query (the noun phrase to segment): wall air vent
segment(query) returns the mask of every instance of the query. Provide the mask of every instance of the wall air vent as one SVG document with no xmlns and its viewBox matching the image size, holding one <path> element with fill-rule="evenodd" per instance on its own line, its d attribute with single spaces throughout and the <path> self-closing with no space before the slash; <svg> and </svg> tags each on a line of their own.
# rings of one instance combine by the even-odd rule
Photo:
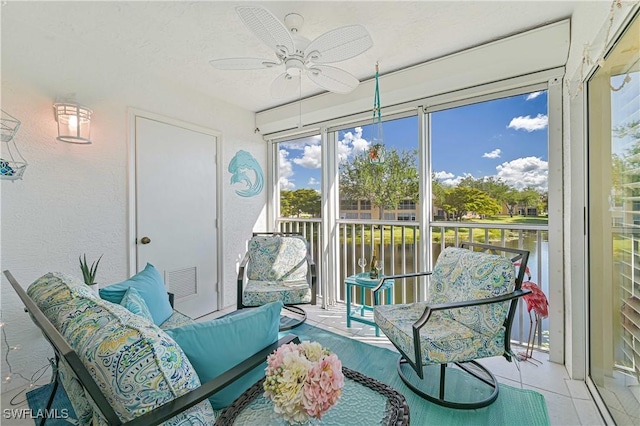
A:
<svg viewBox="0 0 640 426">
<path fill-rule="evenodd" d="M 175 299 L 177 300 L 197 293 L 197 267 L 190 267 L 187 268 L 165 272 L 165 280 L 168 291 L 175 294 Z"/>
</svg>

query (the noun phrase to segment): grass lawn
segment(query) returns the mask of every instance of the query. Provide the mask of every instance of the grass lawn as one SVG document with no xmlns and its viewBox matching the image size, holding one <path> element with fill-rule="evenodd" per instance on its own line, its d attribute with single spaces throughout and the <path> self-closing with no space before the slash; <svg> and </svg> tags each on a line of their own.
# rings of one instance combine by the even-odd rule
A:
<svg viewBox="0 0 640 426">
<path fill-rule="evenodd" d="M 462 222 L 451 222 L 451 224 L 461 225 L 463 227 L 458 229 L 458 239 L 463 241 L 469 239 L 469 228 L 464 228 L 465 224 L 473 224 L 477 223 L 490 224 L 506 224 L 521 225 L 534 224 L 539 225 L 548 223 L 547 217 L 522 216 L 498 216 L 482 219 L 463 220 Z M 391 243 L 393 227 L 393 235 L 394 245 L 403 243 L 402 226 L 389 226 L 385 225 L 382 235 L 386 246 Z M 351 243 L 353 238 L 355 238 L 355 243 L 359 245 L 363 239 L 365 244 L 371 244 L 371 226 L 365 225 L 364 233 L 361 232 L 361 228 L 357 226 L 355 235 L 347 232 L 347 242 Z M 408 244 L 414 243 L 419 237 L 419 230 L 407 226 L 405 230 L 404 242 Z M 484 241 L 486 229 L 473 229 L 473 236 L 474 241 L 480 242 Z M 488 231 L 490 241 L 496 241 L 502 239 L 502 230 L 496 229 Z M 445 228 L 445 241 L 455 242 L 455 230 L 452 228 Z M 505 231 L 507 240 L 518 238 L 518 231 Z M 376 225 L 374 231 L 374 238 L 379 245 L 381 233 L 379 225 Z M 433 243 L 440 243 L 442 236 L 440 232 L 436 229 L 433 235 Z M 410 222 L 405 225 L 412 225 L 415 223 Z"/>
<path fill-rule="evenodd" d="M 488 217 L 484 219 L 472 219 L 463 222 L 480 223 L 488 223 L 511 224 L 521 225 L 528 224 L 548 224 L 548 216 L 520 216 L 516 215 L 512 217 L 505 215 L 503 216 Z"/>
</svg>

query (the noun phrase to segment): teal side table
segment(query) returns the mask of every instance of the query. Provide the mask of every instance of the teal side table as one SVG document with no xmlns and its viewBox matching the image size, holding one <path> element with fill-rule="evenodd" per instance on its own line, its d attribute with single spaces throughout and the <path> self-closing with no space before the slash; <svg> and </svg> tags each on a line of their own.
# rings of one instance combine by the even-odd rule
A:
<svg viewBox="0 0 640 426">
<path fill-rule="evenodd" d="M 372 279 L 368 278 L 368 272 L 361 274 L 349 276 L 345 280 L 346 289 L 347 319 L 347 328 L 351 327 L 351 322 L 354 321 L 373 326 L 375 327 L 375 333 L 376 337 L 380 337 L 379 329 L 375 322 L 365 317 L 365 311 L 373 311 L 373 306 L 366 305 L 365 290 L 373 290 L 379 282 L 380 278 L 376 279 Z M 395 280 L 387 280 L 382 288 L 386 291 L 386 304 L 392 304 L 392 296 L 391 289 Z M 352 309 L 352 287 L 361 287 L 360 298 L 360 304 Z M 377 295 L 374 303 L 379 302 Z M 384 279 L 384 274 L 380 277 Z"/>
</svg>

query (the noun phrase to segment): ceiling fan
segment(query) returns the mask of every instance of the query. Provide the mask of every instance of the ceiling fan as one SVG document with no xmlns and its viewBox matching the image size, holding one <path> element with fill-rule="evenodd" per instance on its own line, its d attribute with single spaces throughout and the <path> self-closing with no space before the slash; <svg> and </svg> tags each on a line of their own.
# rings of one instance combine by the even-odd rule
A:
<svg viewBox="0 0 640 426">
<path fill-rule="evenodd" d="M 368 50 L 374 44 L 368 32 L 362 25 L 352 25 L 339 28 L 326 32 L 312 41 L 298 34 L 304 20 L 301 15 L 294 13 L 286 15 L 283 24 L 270 12 L 262 7 L 248 6 L 238 6 L 236 11 L 242 21 L 255 35 L 275 52 L 276 59 L 248 58 L 228 58 L 211 60 L 210 64 L 217 69 L 226 70 L 249 70 L 285 66 L 285 72 L 279 75 L 271 85 L 271 95 L 275 98 L 286 98 L 298 93 L 300 78 L 303 73 L 315 84 L 328 91 L 342 94 L 350 92 L 358 86 L 359 80 L 351 74 L 339 68 L 325 65 L 350 59 Z"/>
</svg>

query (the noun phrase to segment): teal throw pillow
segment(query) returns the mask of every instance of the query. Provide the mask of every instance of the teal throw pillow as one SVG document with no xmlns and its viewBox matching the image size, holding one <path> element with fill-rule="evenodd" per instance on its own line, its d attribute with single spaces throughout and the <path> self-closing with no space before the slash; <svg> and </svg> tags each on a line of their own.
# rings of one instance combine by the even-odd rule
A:
<svg viewBox="0 0 640 426">
<path fill-rule="evenodd" d="M 149 262 L 143 270 L 127 280 L 120 283 L 108 286 L 99 290 L 100 297 L 103 299 L 113 303 L 120 304 L 125 294 L 129 288 L 135 288 L 139 294 L 144 300 L 153 319 L 154 324 L 160 325 L 172 315 L 173 311 L 168 299 L 168 295 L 162 277 L 156 268 Z"/>
<path fill-rule="evenodd" d="M 278 340 L 279 321 L 281 309 L 283 305 L 281 301 L 269 303 L 257 308 L 247 309 L 233 315 L 205 322 L 186 325 L 178 328 L 165 330 L 176 342 L 184 352 L 194 368 L 202 384 L 211 380 Z M 220 391 L 209 397 L 211 403 L 214 409 L 221 409 L 227 407 L 246 390 L 265 375 L 266 357 L 265 362 Z"/>
<path fill-rule="evenodd" d="M 134 287 L 130 287 L 126 292 L 120 304 L 131 312 L 148 320 L 153 323 L 153 317 L 149 310 L 149 308 L 140 294 Z"/>
</svg>

